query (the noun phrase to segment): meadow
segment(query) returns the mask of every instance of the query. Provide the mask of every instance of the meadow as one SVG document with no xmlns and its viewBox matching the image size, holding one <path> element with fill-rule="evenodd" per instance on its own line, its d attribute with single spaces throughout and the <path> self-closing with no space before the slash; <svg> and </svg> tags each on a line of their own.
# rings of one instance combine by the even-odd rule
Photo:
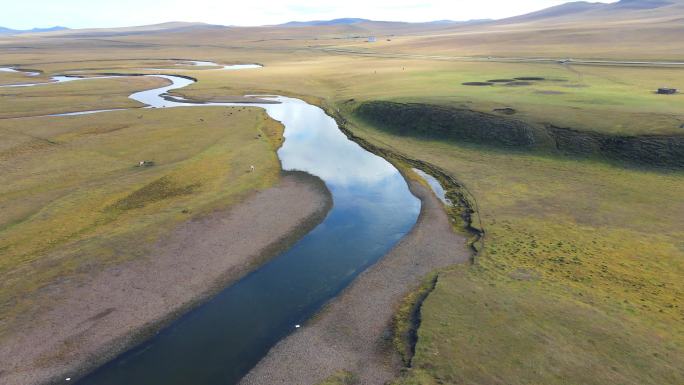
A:
<svg viewBox="0 0 684 385">
<path fill-rule="evenodd" d="M 178 93 L 186 97 L 207 100 L 258 93 L 296 96 L 323 106 L 347 119 L 350 131 L 380 148 L 440 167 L 466 187 L 477 203 L 477 218 L 484 235 L 474 263 L 437 272 L 437 284 L 423 304 L 412 366 L 397 377 L 396 384 L 466 383 L 471 384 L 675 384 L 684 382 L 684 242 L 684 176 L 680 170 L 622 164 L 511 148 L 505 149 L 450 140 L 394 135 L 359 118 L 351 106 L 370 100 L 425 103 L 489 113 L 502 108 L 514 109 L 512 118 L 540 128 L 549 125 L 608 135 L 667 135 L 679 138 L 684 134 L 684 95 L 655 95 L 658 86 L 684 87 L 684 69 L 678 68 L 517 63 L 366 56 L 327 51 L 320 48 L 369 47 L 339 31 L 243 31 L 232 32 L 202 31 L 183 34 L 123 36 L 110 43 L 92 40 L 35 40 L 35 50 L 8 51 L 8 60 L 55 74 L 74 68 L 97 72 L 140 72 L 139 67 L 169 67 L 161 58 L 192 58 L 225 64 L 261 62 L 265 67 L 257 71 L 184 70 L 199 81 Z M 190 215 L 234 202 L 255 189 L 269 186 L 277 180 L 278 163 L 273 151 L 280 133 L 257 109 L 185 109 L 167 111 L 137 110 L 59 119 L 34 117 L 26 126 L 0 119 L 1 147 L 0 206 L 5 214 L 0 225 L 1 274 L 9 278 L 0 285 L 0 298 L 5 316 L 22 310 L 10 293 L 32 293 L 61 276 L 84 274 L 93 266 L 111 262 L 110 255 L 132 257 L 144 251 L 115 239 L 149 239 Z M 460 55 L 523 55 L 537 52 L 576 57 L 680 59 L 681 43 L 665 43 L 655 52 L 647 52 L 645 44 L 610 51 L 610 42 L 594 46 L 568 43 L 567 36 L 557 31 L 532 44 L 500 43 L 489 38 L 459 37 L 462 47 L 436 35 L 396 37 L 372 47 L 374 51 L 403 52 L 422 46 L 420 53 Z M 59 113 L 70 106 L 59 98 L 74 91 L 85 107 L 131 105 L 123 97 L 132 85 L 142 89 L 150 84 L 115 79 L 59 85 L 41 109 Z M 468 86 L 463 83 L 520 77 L 542 77 L 525 85 Z M 20 99 L 3 98 L 2 116 L 14 116 L 29 110 Z M 325 383 L 354 383 L 354 373 L 341 372 Z M 42 100 L 35 90 L 0 89 L 1 95 L 13 92 Z M 534 28 L 517 32 L 516 41 L 533 41 Z M 134 167 L 139 160 L 155 160 L 155 167 L 141 169 Z M 257 174 L 244 174 L 246 164 L 257 164 Z M 73 257 L 75 248 L 88 251 L 87 259 Z M 273 140 L 255 140 L 257 132 L 268 132 Z M 214 164 L 229 165 L 227 173 L 219 173 Z M 100 85 L 109 95 L 98 97 Z M 193 44 L 208 38 L 212 43 Z M 72 62 L 59 58 L 68 54 Z"/>
<path fill-rule="evenodd" d="M 677 173 L 622 168 L 597 162 L 497 151 L 480 147 L 394 136 L 360 124 L 350 124 L 354 133 L 381 147 L 440 167 L 465 185 L 477 201 L 479 220 L 486 234 L 474 264 L 439 272 L 436 286 L 422 306 L 418 341 L 411 368 L 399 384 L 462 383 L 485 384 L 566 383 L 569 378 L 585 384 L 615 383 L 638 384 L 677 383 L 684 375 L 681 370 L 684 342 L 681 277 L 684 272 L 682 244 L 684 179 Z"/>
</svg>

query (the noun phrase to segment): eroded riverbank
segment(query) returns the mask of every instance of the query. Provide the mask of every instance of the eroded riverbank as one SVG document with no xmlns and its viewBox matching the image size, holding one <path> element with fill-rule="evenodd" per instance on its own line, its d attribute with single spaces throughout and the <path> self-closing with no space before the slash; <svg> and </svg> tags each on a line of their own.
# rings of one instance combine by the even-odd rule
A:
<svg viewBox="0 0 684 385">
<path fill-rule="evenodd" d="M 394 315 L 403 298 L 420 284 L 423 277 L 432 271 L 455 264 L 467 262 L 471 256 L 471 252 L 467 247 L 466 237 L 453 231 L 442 202 L 426 187 L 414 181 L 410 181 L 411 192 L 422 200 L 422 208 L 418 221 L 409 234 L 376 264 L 364 272 L 313 319 L 296 332 L 278 343 L 258 365 L 244 377 L 240 384 L 291 384 L 314 385 L 341 371 L 351 372 L 361 384 L 382 384 L 395 377 L 402 366 L 402 360 L 392 344 L 392 323 Z"/>
</svg>

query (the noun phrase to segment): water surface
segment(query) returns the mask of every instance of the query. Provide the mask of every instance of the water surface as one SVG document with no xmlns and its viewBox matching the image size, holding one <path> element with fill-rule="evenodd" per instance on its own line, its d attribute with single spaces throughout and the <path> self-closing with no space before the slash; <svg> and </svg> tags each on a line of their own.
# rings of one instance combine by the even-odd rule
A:
<svg viewBox="0 0 684 385">
<path fill-rule="evenodd" d="M 87 77 L 64 75 L 58 75 L 56 76 L 52 76 L 48 82 L 32 83 L 24 83 L 4 85 L 0 85 L 0 88 L 19 87 L 26 87 L 41 86 L 67 82 L 85 80 L 92 80 L 112 78 L 117 76 L 99 76 Z"/>
<path fill-rule="evenodd" d="M 433 176 L 417 168 L 411 169 L 420 176 L 427 182 L 431 189 L 438 198 L 446 205 L 451 205 L 452 203 L 446 196 L 446 191 L 437 179 Z"/>
</svg>

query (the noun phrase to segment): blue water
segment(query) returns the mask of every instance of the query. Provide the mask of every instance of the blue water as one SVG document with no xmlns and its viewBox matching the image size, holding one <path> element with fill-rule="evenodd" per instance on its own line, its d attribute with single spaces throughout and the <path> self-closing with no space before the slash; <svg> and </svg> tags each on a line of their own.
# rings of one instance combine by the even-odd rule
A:
<svg viewBox="0 0 684 385">
<path fill-rule="evenodd" d="M 428 184 L 435 195 L 446 205 L 452 205 L 452 203 L 446 196 L 446 192 L 438 180 L 433 176 L 417 168 L 411 169 L 424 179 Z"/>
<path fill-rule="evenodd" d="M 389 251 L 415 225 L 420 209 L 420 201 L 409 192 L 406 182 L 395 168 L 385 160 L 366 151 L 345 137 L 332 119 L 319 108 L 297 99 L 274 97 L 281 104 L 261 104 L 268 114 L 285 125 L 285 141 L 278 153 L 284 169 L 306 171 L 321 178 L 332 193 L 333 207 L 323 222 L 289 249 L 244 278 L 224 290 L 207 302 L 184 315 L 152 338 L 98 369 L 77 383 L 85 385 L 106 384 L 129 385 L 198 385 L 235 384 L 282 338 L 298 329 L 294 325 L 303 324 L 327 301 L 334 297 L 360 273 Z M 188 106 L 188 104 L 156 100 L 164 107 Z M 205 104 L 202 108 L 213 108 Z"/>
</svg>

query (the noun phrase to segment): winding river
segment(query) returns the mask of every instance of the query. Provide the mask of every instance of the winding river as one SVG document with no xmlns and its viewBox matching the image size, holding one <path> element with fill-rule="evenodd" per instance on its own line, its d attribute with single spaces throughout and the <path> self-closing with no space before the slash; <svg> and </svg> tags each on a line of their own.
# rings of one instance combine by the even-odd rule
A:
<svg viewBox="0 0 684 385">
<path fill-rule="evenodd" d="M 301 170 L 320 177 L 331 191 L 334 204 L 324 221 L 290 248 L 204 303 L 176 320 L 153 337 L 79 380 L 78 384 L 147 385 L 162 384 L 167 385 L 186 384 L 201 385 L 236 384 L 282 337 L 294 332 L 358 275 L 390 250 L 415 225 L 420 209 L 420 201 L 411 194 L 405 181 L 398 171 L 384 159 L 366 151 L 345 136 L 332 118 L 321 109 L 298 99 L 279 96 L 262 97 L 274 104 L 215 103 L 193 104 L 166 96 L 167 92 L 192 84 L 194 80 L 174 75 L 145 75 L 167 78 L 173 84 L 152 90 L 134 93 L 130 97 L 153 108 L 232 106 L 262 107 L 270 117 L 283 123 L 285 141 L 278 154 L 284 170 Z M 84 111 L 70 114 L 98 113 L 102 111 Z"/>
</svg>

